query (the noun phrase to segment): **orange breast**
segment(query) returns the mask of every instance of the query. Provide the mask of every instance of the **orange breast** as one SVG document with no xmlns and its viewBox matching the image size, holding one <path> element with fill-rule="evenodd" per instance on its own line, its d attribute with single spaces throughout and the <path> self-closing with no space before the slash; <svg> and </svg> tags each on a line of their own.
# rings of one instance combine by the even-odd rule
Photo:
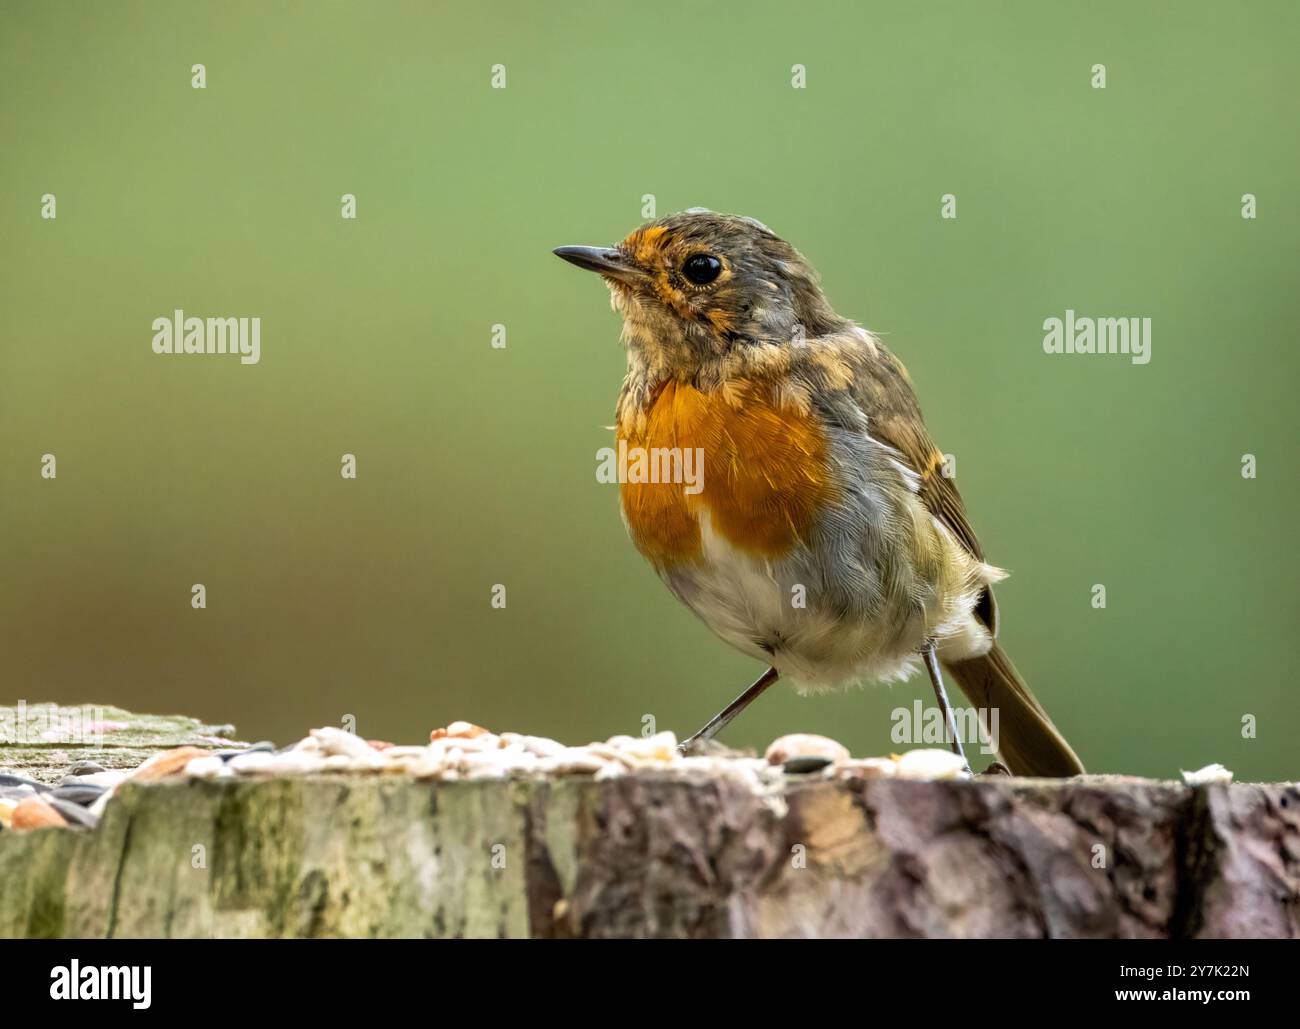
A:
<svg viewBox="0 0 1300 1029">
<path fill-rule="evenodd" d="M 665 565 L 696 559 L 701 553 L 700 515 L 707 511 L 714 531 L 736 548 L 761 557 L 780 557 L 806 535 L 820 509 L 834 498 L 835 491 L 827 476 L 827 441 L 821 426 L 805 412 L 775 403 L 767 386 L 730 382 L 725 389 L 702 392 L 690 386 L 668 382 L 648 405 L 643 430 L 628 422 L 619 426 L 620 443 L 651 453 L 667 447 L 702 452 L 702 490 L 692 493 L 685 482 L 622 482 L 622 505 L 634 542 L 647 558 Z"/>
</svg>

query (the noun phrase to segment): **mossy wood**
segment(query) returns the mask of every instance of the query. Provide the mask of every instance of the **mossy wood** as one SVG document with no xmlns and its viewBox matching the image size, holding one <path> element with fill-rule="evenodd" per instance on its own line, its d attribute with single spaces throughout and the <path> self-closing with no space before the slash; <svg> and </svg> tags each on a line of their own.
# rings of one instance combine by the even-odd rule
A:
<svg viewBox="0 0 1300 1029">
<path fill-rule="evenodd" d="M 989 779 L 972 782 L 792 781 L 781 791 L 763 796 L 735 777 L 655 772 L 601 781 L 578 777 L 543 781 L 425 782 L 390 776 L 322 776 L 268 780 L 179 781 L 125 786 L 96 830 L 0 831 L 0 936 L 150 937 L 753 936 L 1175 937 L 1300 936 L 1300 785 L 1187 786 L 1103 776 L 1071 781 Z M 0 752 L 0 768 L 38 771 L 36 759 L 14 762 L 12 746 Z M 213 735 L 187 726 L 183 741 L 171 726 L 161 746 Z"/>
</svg>

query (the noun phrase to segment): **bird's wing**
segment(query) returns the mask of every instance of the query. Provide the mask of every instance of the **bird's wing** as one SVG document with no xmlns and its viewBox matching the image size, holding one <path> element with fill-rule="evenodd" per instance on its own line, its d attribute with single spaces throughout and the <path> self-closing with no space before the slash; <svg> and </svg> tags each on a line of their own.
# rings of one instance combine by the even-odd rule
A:
<svg viewBox="0 0 1300 1029">
<path fill-rule="evenodd" d="M 877 343 L 875 354 L 865 355 L 857 365 L 850 390 L 867 419 L 867 429 L 873 439 L 894 449 L 919 478 L 919 497 L 926 507 L 975 558 L 983 560 L 982 549 L 967 517 L 963 501 L 953 480 L 943 474 L 944 456 L 928 433 L 906 370 L 900 361 L 882 345 Z"/>
<path fill-rule="evenodd" d="M 917 475 L 917 495 L 926 509 L 976 561 L 984 561 L 984 552 L 966 515 L 966 508 L 954 482 L 944 475 L 944 455 L 928 432 L 904 365 L 877 339 L 855 347 L 847 389 L 860 418 L 865 413 L 867 434 L 879 444 L 892 449 L 898 460 Z M 985 586 L 974 613 L 993 634 L 997 634 L 997 605 L 992 589 Z M 826 411 L 827 415 L 847 430 L 852 419 L 844 417 L 845 412 Z"/>
<path fill-rule="evenodd" d="M 851 389 L 858 404 L 867 417 L 869 435 L 878 442 L 893 448 L 918 476 L 918 496 L 926 508 L 974 558 L 983 562 L 983 551 L 967 516 L 963 501 L 953 479 L 943 475 L 944 456 L 928 433 L 905 367 L 887 348 L 877 342 L 874 354 L 865 354 L 855 369 Z M 997 613 L 991 590 L 987 589 L 976 610 L 990 630 L 996 633 Z"/>
</svg>

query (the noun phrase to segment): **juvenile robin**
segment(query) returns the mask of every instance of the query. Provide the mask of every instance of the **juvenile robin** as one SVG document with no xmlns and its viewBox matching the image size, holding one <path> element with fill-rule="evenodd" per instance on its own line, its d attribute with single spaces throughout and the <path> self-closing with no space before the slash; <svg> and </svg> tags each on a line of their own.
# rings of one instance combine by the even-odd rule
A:
<svg viewBox="0 0 1300 1029">
<path fill-rule="evenodd" d="M 986 562 L 954 482 L 943 474 L 943 456 L 930 438 L 904 366 L 878 338 L 831 309 L 813 269 L 798 251 L 754 219 L 693 210 L 644 224 L 615 247 L 561 246 L 555 255 L 602 276 L 622 317 L 628 367 L 617 405 L 617 437 L 630 453 L 698 453 L 703 460 L 699 482 L 622 481 L 621 507 L 632 540 L 669 588 L 723 640 L 771 667 L 686 743 L 711 738 L 780 677 L 805 694 L 860 683 L 904 680 L 923 664 L 932 683 L 954 751 L 963 752 L 940 669 L 946 667 L 978 710 L 998 713 L 996 747 L 1013 774 L 1068 777 L 1084 768 L 996 641 L 999 619 L 991 586 L 1006 574 Z"/>
</svg>

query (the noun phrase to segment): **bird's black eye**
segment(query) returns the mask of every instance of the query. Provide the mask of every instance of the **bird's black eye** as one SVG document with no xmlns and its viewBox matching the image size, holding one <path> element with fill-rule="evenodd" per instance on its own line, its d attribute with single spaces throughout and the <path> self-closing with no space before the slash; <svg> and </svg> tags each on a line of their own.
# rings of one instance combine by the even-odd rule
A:
<svg viewBox="0 0 1300 1029">
<path fill-rule="evenodd" d="M 708 254 L 695 254 L 687 259 L 682 266 L 682 273 L 691 282 L 697 285 L 705 285 L 715 280 L 722 271 L 722 262 L 717 258 Z"/>
</svg>

